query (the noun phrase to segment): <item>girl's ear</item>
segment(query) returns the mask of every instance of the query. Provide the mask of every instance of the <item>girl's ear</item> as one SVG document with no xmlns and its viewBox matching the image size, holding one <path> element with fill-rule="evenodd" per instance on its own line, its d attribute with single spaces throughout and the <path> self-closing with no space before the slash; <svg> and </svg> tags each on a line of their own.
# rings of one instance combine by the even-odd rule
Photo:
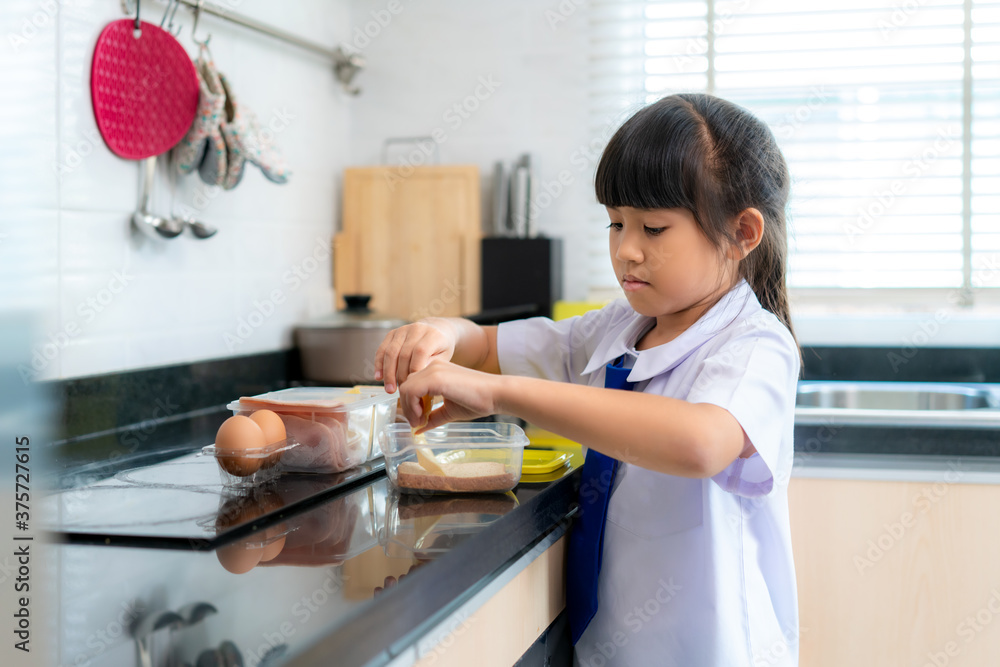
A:
<svg viewBox="0 0 1000 667">
<path fill-rule="evenodd" d="M 764 221 L 763 217 L 759 210 L 751 207 L 743 210 L 739 215 L 736 221 L 736 234 L 735 259 L 739 260 L 744 258 L 759 245 L 763 237 Z"/>
</svg>

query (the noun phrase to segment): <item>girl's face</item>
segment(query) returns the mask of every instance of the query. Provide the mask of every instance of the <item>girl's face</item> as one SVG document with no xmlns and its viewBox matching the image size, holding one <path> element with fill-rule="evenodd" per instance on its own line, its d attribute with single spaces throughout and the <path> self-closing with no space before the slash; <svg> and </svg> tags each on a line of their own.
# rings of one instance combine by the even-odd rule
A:
<svg viewBox="0 0 1000 667">
<path fill-rule="evenodd" d="M 666 319 L 662 324 L 669 324 L 672 316 L 682 316 L 677 326 L 689 326 L 733 285 L 738 260 L 722 253 L 704 234 L 690 211 L 682 208 L 645 210 L 628 207 L 606 207 L 611 221 L 609 239 L 611 260 L 617 277 L 631 306 L 642 315 Z"/>
</svg>

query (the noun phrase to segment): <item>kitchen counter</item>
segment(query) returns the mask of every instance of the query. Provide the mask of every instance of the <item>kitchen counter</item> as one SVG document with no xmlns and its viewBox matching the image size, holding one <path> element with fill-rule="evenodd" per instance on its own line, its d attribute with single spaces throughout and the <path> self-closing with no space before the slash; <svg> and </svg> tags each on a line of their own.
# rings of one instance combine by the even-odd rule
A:
<svg viewBox="0 0 1000 667">
<path fill-rule="evenodd" d="M 122 538 L 129 521 L 102 528 L 110 534 L 101 538 L 102 523 L 95 519 L 81 532 L 71 520 L 53 550 L 57 566 L 60 664 L 135 665 L 140 644 L 153 653 L 176 649 L 178 659 L 193 664 L 203 652 L 231 641 L 249 665 L 321 665 L 336 656 L 336 665 L 411 665 L 419 655 L 436 650 L 428 642 L 470 614 L 565 535 L 577 476 L 568 469 L 556 480 L 523 483 L 508 495 L 422 498 L 393 492 L 378 462 L 339 490 L 325 494 L 301 492 L 310 475 L 280 485 L 268 497 L 218 498 L 207 505 L 219 514 L 153 520 L 134 531 L 147 536 Z M 91 486 L 61 492 L 54 513 L 72 516 L 73 504 L 93 502 L 98 488 L 114 495 L 127 480 L 148 477 L 128 470 L 128 461 L 119 461 L 119 473 Z M 267 505 L 258 519 L 222 539 L 164 539 L 162 535 L 200 525 L 210 532 L 256 503 Z M 247 556 L 270 547 L 281 553 L 245 572 Z M 152 467 L 167 470 L 180 464 L 169 460 Z M 128 504 L 136 504 L 142 496 L 132 494 Z M 163 492 L 162 483 L 149 492 Z"/>
<path fill-rule="evenodd" d="M 1000 484 L 1000 457 L 954 457 L 896 454 L 837 454 L 797 452 L 792 473 L 792 478 L 839 479 L 885 481 L 979 484 Z"/>
<path fill-rule="evenodd" d="M 84 512 L 92 487 L 102 487 L 112 500 L 104 507 L 121 508 L 113 488 L 149 479 L 129 472 L 139 466 L 195 465 L 184 457 L 208 443 L 228 413 L 221 406 L 231 398 L 288 385 L 290 361 L 280 354 L 217 362 L 65 382 L 63 436 L 51 449 L 60 464 L 50 485 L 61 497 L 51 511 L 51 524 L 65 533 L 51 549 L 48 570 L 54 583 L 53 628 L 58 630 L 57 664 L 132 665 L 176 647 L 178 659 L 192 664 L 208 650 L 238 648 L 248 665 L 369 665 L 407 666 L 437 660 L 436 645 L 477 629 L 472 614 L 548 555 L 558 557 L 574 501 L 578 474 L 568 471 L 556 480 L 524 482 L 511 494 L 467 508 L 406 501 L 391 491 L 379 462 L 334 479 L 284 480 L 276 493 L 240 498 L 227 497 L 207 482 L 182 501 L 160 481 L 153 484 L 157 500 L 129 496 L 130 527 L 116 526 Z M 951 431 L 931 449 L 913 444 L 905 430 L 876 434 L 862 432 L 843 442 L 821 426 L 811 433 L 797 428 L 795 478 L 993 484 L 1000 482 L 1000 439 L 986 430 L 960 437 Z M 278 550 L 282 553 L 245 571 L 241 561 L 252 550 Z M 546 642 L 563 632 L 555 625 Z"/>
</svg>

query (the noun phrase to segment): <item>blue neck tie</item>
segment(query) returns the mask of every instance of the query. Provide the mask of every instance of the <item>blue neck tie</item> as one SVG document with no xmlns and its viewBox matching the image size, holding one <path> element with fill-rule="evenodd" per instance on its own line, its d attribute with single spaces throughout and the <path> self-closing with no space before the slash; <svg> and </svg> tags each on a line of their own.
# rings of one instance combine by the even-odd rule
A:
<svg viewBox="0 0 1000 667">
<path fill-rule="evenodd" d="M 601 569 L 605 524 L 611 492 L 615 479 L 619 461 L 593 450 L 588 450 L 581 474 L 579 500 L 579 514 L 569 537 L 569 551 L 567 567 L 567 610 L 572 640 L 575 645 L 596 613 L 598 606 L 598 575 Z M 605 388 L 632 390 L 635 383 L 626 381 L 631 369 L 623 368 L 623 356 L 606 366 Z"/>
</svg>

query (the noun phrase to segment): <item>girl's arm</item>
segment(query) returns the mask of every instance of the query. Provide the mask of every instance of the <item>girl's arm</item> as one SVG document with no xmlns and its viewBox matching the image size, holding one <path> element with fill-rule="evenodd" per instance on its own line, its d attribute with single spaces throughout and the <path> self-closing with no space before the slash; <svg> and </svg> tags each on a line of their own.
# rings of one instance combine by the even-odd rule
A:
<svg viewBox="0 0 1000 667">
<path fill-rule="evenodd" d="M 497 326 L 480 326 L 467 319 L 461 318 L 429 318 L 429 323 L 452 328 L 456 341 L 451 362 L 471 369 L 494 374 L 500 374 L 497 349 Z"/>
<path fill-rule="evenodd" d="M 726 409 L 710 404 L 696 404 L 652 394 L 600 388 L 517 376 L 491 376 L 441 362 L 433 362 L 424 370 L 411 376 L 402 389 L 404 415 L 413 423 L 417 423 L 421 413 L 420 397 L 429 394 L 445 396 L 445 405 L 431 414 L 427 429 L 452 421 L 464 420 L 496 413 L 510 414 L 615 458 L 652 470 L 684 477 L 710 477 L 722 471 L 740 455 L 748 456 L 755 450 L 745 447 L 745 436 L 740 424 Z"/>
<path fill-rule="evenodd" d="M 423 369 L 433 359 L 451 361 L 467 368 L 499 375 L 500 369 L 497 354 L 497 326 L 482 327 L 466 319 L 432 317 L 391 331 L 379 346 L 375 358 L 375 380 L 384 380 L 385 389 L 391 393 L 412 373 Z"/>
</svg>

